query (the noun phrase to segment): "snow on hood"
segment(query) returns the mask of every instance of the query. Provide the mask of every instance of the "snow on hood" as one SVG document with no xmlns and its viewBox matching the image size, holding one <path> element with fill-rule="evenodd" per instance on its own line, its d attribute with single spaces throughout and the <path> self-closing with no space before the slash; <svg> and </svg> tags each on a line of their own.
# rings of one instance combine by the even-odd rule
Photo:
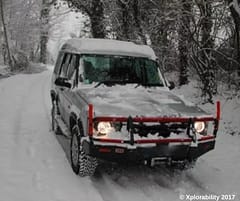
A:
<svg viewBox="0 0 240 201">
<path fill-rule="evenodd" d="M 89 103 L 93 104 L 96 117 L 97 116 L 126 116 L 124 117 L 133 116 L 157 117 L 164 116 L 176 117 L 183 116 L 189 116 L 193 117 L 205 115 L 206 114 L 204 111 L 192 104 L 190 104 L 166 89 L 157 87 L 146 88 L 141 86 L 136 87 L 136 85 L 128 84 L 130 85 L 117 85 L 110 87 L 103 85 L 96 88 L 92 87 L 82 88 L 76 91 L 80 96 L 85 98 Z"/>
</svg>

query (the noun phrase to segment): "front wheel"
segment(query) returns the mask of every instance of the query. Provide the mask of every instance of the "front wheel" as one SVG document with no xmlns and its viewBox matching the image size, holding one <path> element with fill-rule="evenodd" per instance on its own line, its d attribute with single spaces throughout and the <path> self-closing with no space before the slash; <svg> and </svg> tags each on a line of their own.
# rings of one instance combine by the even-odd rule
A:
<svg viewBox="0 0 240 201">
<path fill-rule="evenodd" d="M 72 130 L 72 134 L 70 147 L 71 165 L 74 172 L 82 177 L 87 176 L 92 176 L 95 172 L 97 165 L 97 159 L 93 157 L 86 154 L 83 149 L 81 144 L 80 137 L 81 136 L 80 133 L 79 127 L 76 125 L 75 125 Z"/>
</svg>

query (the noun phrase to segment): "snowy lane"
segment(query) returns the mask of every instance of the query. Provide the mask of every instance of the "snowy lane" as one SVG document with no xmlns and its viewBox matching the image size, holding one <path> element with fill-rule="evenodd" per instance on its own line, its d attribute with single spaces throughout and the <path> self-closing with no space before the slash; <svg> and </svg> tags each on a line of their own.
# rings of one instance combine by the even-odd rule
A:
<svg viewBox="0 0 240 201">
<path fill-rule="evenodd" d="M 0 144 L 0 201 L 71 201 L 75 200 L 84 201 L 136 201 L 172 201 L 179 200 L 179 194 L 203 195 L 208 194 L 216 195 L 223 194 L 236 194 L 238 197 L 233 201 L 240 201 L 240 173 L 238 172 L 240 168 L 240 141 L 239 136 L 230 137 L 224 134 L 224 127 L 219 134 L 216 149 L 199 159 L 196 166 L 193 170 L 183 171 L 172 171 L 163 167 L 159 167 L 152 169 L 145 167 L 133 167 L 121 168 L 119 167 L 114 169 L 101 167 L 98 174 L 92 178 L 82 178 L 78 177 L 72 172 L 71 167 L 66 156 L 67 148 L 62 147 L 61 139 L 54 136 L 50 129 L 50 105 L 49 88 L 51 72 L 47 71 L 39 74 L 25 75 L 18 75 L 0 80 L 0 133 L 1 137 Z"/>
</svg>

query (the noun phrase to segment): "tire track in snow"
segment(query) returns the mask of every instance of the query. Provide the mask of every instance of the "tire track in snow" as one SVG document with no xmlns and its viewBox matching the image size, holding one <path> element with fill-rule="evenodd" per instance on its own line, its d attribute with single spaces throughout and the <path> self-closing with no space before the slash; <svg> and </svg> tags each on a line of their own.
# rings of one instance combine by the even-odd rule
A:
<svg viewBox="0 0 240 201">
<path fill-rule="evenodd" d="M 108 184 L 102 176 L 100 177 L 102 178 L 93 178 L 92 181 L 93 185 L 95 188 L 99 193 L 104 201 L 110 201 L 114 200 L 116 201 L 120 201 L 117 196 L 108 185 Z"/>
<path fill-rule="evenodd" d="M 186 170 L 181 170 L 173 169 L 165 167 L 160 169 L 156 168 L 151 175 L 153 182 L 162 187 L 173 191 L 173 192 L 182 194 L 183 193 L 195 193 L 206 194 L 204 193 L 210 194 L 214 194 L 213 192 L 209 191 L 205 184 L 198 181 L 196 179 L 192 173 L 192 169 Z"/>
<path fill-rule="evenodd" d="M 166 185 L 166 182 L 159 185 L 159 184 L 155 182 L 154 178 L 156 178 L 156 176 L 152 168 L 147 167 L 142 165 L 135 167 L 127 167 L 129 168 L 123 170 L 122 172 L 123 178 L 126 177 L 128 182 L 127 181 L 127 186 L 129 185 L 142 192 L 142 194 L 150 200 L 155 201 L 176 200 L 178 197 L 178 193 L 174 191 L 174 189 L 170 186 L 172 185 Z M 122 176 L 118 177 L 120 178 L 114 179 L 118 182 L 116 183 L 120 183 L 125 186 L 125 182 L 122 182 Z M 160 173 L 161 178 L 165 176 Z"/>
<path fill-rule="evenodd" d="M 14 100 L 18 102 L 14 103 L 16 106 L 15 111 L 11 113 L 15 114 L 13 121 L 13 127 L 12 134 L 14 141 L 16 149 L 21 145 L 21 141 L 25 140 L 27 137 L 27 130 L 28 128 L 26 124 L 24 128 L 23 125 L 23 120 L 26 120 L 27 117 L 26 112 L 28 109 L 29 98 L 34 91 L 35 85 L 35 83 L 37 83 L 40 81 L 41 77 L 40 77 L 37 79 L 36 79 L 32 77 L 25 77 L 27 78 L 23 79 L 20 80 L 23 81 L 19 87 L 18 85 L 19 89 L 18 93 L 20 93 L 20 95 L 16 94 L 18 95 L 16 100 Z M 31 79 L 30 83 L 28 80 L 27 80 L 26 79 Z"/>
<path fill-rule="evenodd" d="M 129 180 L 134 183 L 134 185 L 143 191 L 146 196 L 150 197 L 154 201 L 176 200 L 177 200 L 178 196 L 178 193 L 177 193 L 169 180 L 169 175 L 165 174 L 163 174 L 163 171 L 156 173 L 158 174 L 155 173 L 153 168 L 151 168 L 144 166 L 139 167 L 141 168 L 137 168 L 138 172 L 135 167 L 130 173 L 127 172 L 128 177 L 130 178 Z M 157 176 L 162 178 L 161 183 L 156 182 L 156 180 Z M 137 172 L 137 174 L 134 173 Z"/>
<path fill-rule="evenodd" d="M 28 129 L 26 123 L 26 118 L 24 123 L 23 119 L 28 116 L 29 116 L 29 112 L 36 120 L 32 119 L 33 118 L 29 119 L 28 123 L 30 124 L 37 120 L 38 116 L 33 114 L 31 110 L 30 112 L 28 107 L 31 107 L 31 105 L 35 104 L 36 111 L 39 110 L 43 109 L 45 111 L 44 113 L 48 123 L 49 130 L 50 132 L 50 118 L 48 114 L 48 105 L 46 99 L 46 92 L 50 90 L 48 90 L 47 91 L 49 81 L 49 76 L 44 76 L 44 80 L 42 74 L 47 72 L 44 72 L 40 74 L 35 74 L 28 77 L 26 78 L 28 79 L 32 79 L 29 85 L 28 86 L 28 90 L 24 90 L 26 91 L 22 96 L 20 101 L 21 101 L 18 108 L 14 123 L 15 127 L 14 128 L 14 133 L 18 133 L 15 137 L 15 144 L 20 146 L 22 141 L 23 145 L 27 143 L 29 145 L 25 147 L 28 156 L 33 159 L 36 155 L 36 142 L 34 142 L 32 136 L 30 135 L 36 133 L 32 130 Z M 49 161 L 45 161 L 44 164 L 51 166 Z M 24 125 L 26 128 L 22 128 Z M 39 105 L 38 102 L 42 103 Z M 42 106 L 42 107 L 39 108 L 39 106 Z M 40 91 L 40 95 L 38 94 Z M 40 99 L 37 98 L 40 97 Z"/>
<path fill-rule="evenodd" d="M 210 194 L 215 195 L 219 194 L 213 191 L 208 188 L 208 184 L 195 177 L 194 173 L 194 168 L 198 168 L 196 167 L 201 164 L 196 164 L 196 165 L 193 169 L 183 170 L 178 170 L 174 169 L 172 173 L 172 169 L 165 168 L 162 173 L 158 177 L 155 173 L 152 175 L 155 175 L 153 179 L 158 185 L 162 186 L 163 184 L 179 194 Z"/>
<path fill-rule="evenodd" d="M 21 94 L 18 99 L 16 104 L 17 108 L 15 112 L 15 117 L 13 123 L 14 127 L 13 128 L 13 133 L 16 151 L 17 155 L 21 158 L 22 157 L 26 158 L 27 157 L 34 159 L 36 156 L 36 146 L 38 143 L 39 136 L 37 134 L 37 126 L 35 122 L 38 122 L 39 110 L 40 110 L 38 102 L 40 96 L 41 89 L 45 84 L 42 79 L 44 77 L 40 74 L 35 74 L 31 75 L 21 75 L 26 77 L 20 80 L 24 82 L 19 91 Z M 35 136 L 33 139 L 33 135 Z M 25 149 L 25 153 L 23 152 Z M 20 148 L 23 147 L 23 149 Z"/>
<path fill-rule="evenodd" d="M 14 137 L 16 152 L 19 158 L 24 158 L 28 157 L 32 160 L 35 161 L 36 156 L 37 152 L 41 153 L 39 149 L 40 144 L 44 146 L 45 142 L 43 142 L 42 138 L 39 134 L 37 122 L 40 114 L 42 109 L 46 112 L 44 113 L 47 119 L 48 118 L 47 109 L 47 105 L 45 102 L 45 98 L 46 96 L 44 92 L 48 86 L 48 77 L 44 76 L 43 80 L 43 73 L 39 74 L 27 75 L 25 79 L 23 79 L 25 84 L 22 87 L 20 91 L 22 92 L 17 103 L 17 109 L 15 113 L 13 133 Z M 52 167 L 52 163 L 46 159 L 41 163 L 48 168 Z"/>
<path fill-rule="evenodd" d="M 50 75 L 51 77 L 50 71 L 46 71 L 48 72 L 43 72 L 48 74 L 45 79 L 41 89 L 42 99 L 43 106 L 45 113 L 47 120 L 48 118 L 49 125 L 49 129 L 51 132 L 51 121 L 50 114 L 51 116 L 50 112 L 51 108 L 50 103 Z"/>
<path fill-rule="evenodd" d="M 156 175 L 154 175 L 149 167 L 142 166 L 128 167 L 127 166 L 123 167 L 116 167 L 114 170 L 106 166 L 99 169 L 99 176 L 95 185 L 99 192 L 103 195 L 105 200 L 113 200 L 118 194 L 122 194 L 123 196 L 121 200 L 141 200 L 158 201 L 162 201 L 169 200 L 169 197 L 171 198 L 170 200 L 176 200 L 178 197 L 178 192 L 173 192 L 173 189 L 169 189 L 165 187 L 160 186 L 151 178 Z M 113 187 L 114 194 L 109 195 L 108 191 L 112 191 Z M 168 196 L 163 196 L 166 195 Z"/>
<path fill-rule="evenodd" d="M 203 183 L 195 178 L 191 170 L 184 170 L 182 171 L 174 169 L 170 169 L 164 166 L 153 168 L 142 166 L 132 167 L 118 168 L 114 170 L 109 174 L 105 173 L 109 170 L 101 168 L 100 173 L 100 179 L 98 178 L 96 182 L 95 186 L 103 196 L 106 201 L 113 199 L 119 194 L 123 194 L 125 200 L 131 200 L 134 195 L 136 200 L 140 200 L 138 199 L 157 201 L 178 200 L 180 194 L 218 194 L 209 190 L 206 184 Z M 111 190 L 112 194 L 107 193 Z"/>
<path fill-rule="evenodd" d="M 19 141 L 20 133 L 19 133 L 21 130 L 21 124 L 23 116 L 24 111 L 26 104 L 26 98 L 28 94 L 26 93 L 24 93 L 17 97 L 20 100 L 16 100 L 19 101 L 16 103 L 17 107 L 15 113 L 16 115 L 13 121 L 13 130 L 12 134 L 14 135 L 14 140 L 16 145 L 17 145 Z M 31 85 L 29 86 L 27 87 L 29 87 L 28 91 L 31 92 L 31 88 L 34 87 Z"/>
<path fill-rule="evenodd" d="M 101 195 L 104 201 L 110 201 L 114 200 L 119 201 L 124 200 L 128 201 L 132 200 L 145 201 L 154 201 L 149 197 L 140 189 L 131 182 L 129 180 L 127 177 L 121 176 L 120 180 L 117 181 L 113 179 L 109 175 L 105 174 L 100 174 L 100 177 L 92 179 L 93 183 L 93 184 L 98 191 Z"/>
</svg>

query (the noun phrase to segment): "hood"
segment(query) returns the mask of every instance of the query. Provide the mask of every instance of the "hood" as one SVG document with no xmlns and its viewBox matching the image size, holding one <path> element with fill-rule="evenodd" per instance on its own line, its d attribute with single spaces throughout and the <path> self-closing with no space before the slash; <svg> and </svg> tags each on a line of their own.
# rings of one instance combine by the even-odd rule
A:
<svg viewBox="0 0 240 201">
<path fill-rule="evenodd" d="M 156 87 L 150 88 L 146 88 L 141 86 L 137 87 L 134 85 L 117 85 L 110 87 L 103 85 L 96 88 L 92 87 L 77 90 L 76 93 L 87 100 L 87 102 L 93 104 L 94 108 L 95 116 L 122 116 L 126 117 L 130 116 L 161 117 L 165 116 L 172 117 L 179 117 L 183 116 L 192 117 L 207 115 L 204 111 L 194 105 L 175 95 L 172 92 L 165 88 Z"/>
</svg>

